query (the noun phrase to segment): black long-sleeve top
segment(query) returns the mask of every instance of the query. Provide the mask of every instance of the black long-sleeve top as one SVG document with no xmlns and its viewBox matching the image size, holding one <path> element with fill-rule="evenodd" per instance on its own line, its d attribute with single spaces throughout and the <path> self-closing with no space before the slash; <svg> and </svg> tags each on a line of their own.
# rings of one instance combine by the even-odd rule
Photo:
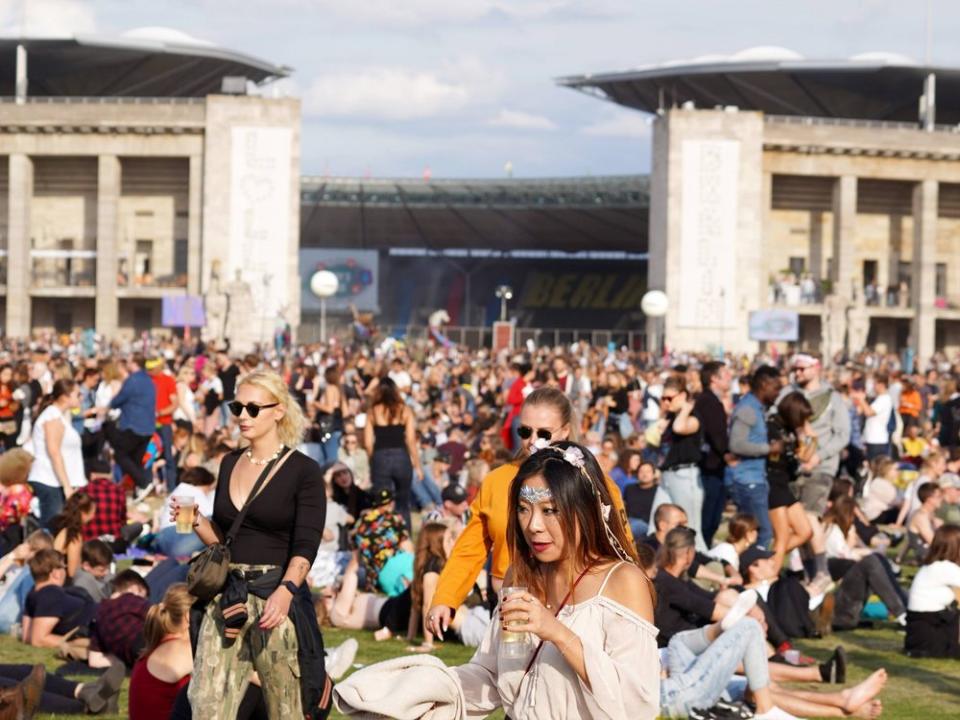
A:
<svg viewBox="0 0 960 720">
<path fill-rule="evenodd" d="M 259 565 L 274 565 L 285 567 L 293 556 L 300 556 L 312 563 L 319 547 L 325 522 L 326 500 L 324 480 L 319 465 L 312 459 L 298 451 L 290 451 L 290 456 L 252 502 L 244 521 L 231 546 L 231 562 Z M 213 521 L 225 536 L 239 512 L 229 495 L 229 479 L 242 451 L 235 451 L 224 457 L 221 463 L 214 504 Z"/>
<path fill-rule="evenodd" d="M 712 391 L 707 389 L 702 392 L 695 402 L 693 413 L 700 423 L 705 452 L 702 457 L 701 468 L 708 472 L 714 472 L 722 469 L 725 465 L 723 457 L 728 450 L 728 432 L 726 412 L 722 402 Z"/>
</svg>

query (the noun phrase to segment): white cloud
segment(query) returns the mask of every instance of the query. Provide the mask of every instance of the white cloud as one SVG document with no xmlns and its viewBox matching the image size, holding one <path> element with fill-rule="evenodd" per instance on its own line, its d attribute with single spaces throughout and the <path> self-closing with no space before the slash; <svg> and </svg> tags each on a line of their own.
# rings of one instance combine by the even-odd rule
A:
<svg viewBox="0 0 960 720">
<path fill-rule="evenodd" d="M 488 121 L 488 124 L 492 126 L 534 130 L 553 130 L 557 127 L 555 123 L 545 116 L 505 109 L 501 109 L 497 115 Z"/>
<path fill-rule="evenodd" d="M 470 100 L 470 93 L 466 85 L 453 81 L 447 81 L 431 73 L 400 68 L 383 67 L 325 75 L 315 80 L 304 95 L 304 106 L 306 114 L 329 117 L 353 117 L 384 120 L 409 120 L 453 114 L 463 108 Z"/>
<path fill-rule="evenodd" d="M 0 35 L 13 34 L 34 37 L 63 37 L 96 32 L 96 19 L 92 5 L 82 0 L 30 0 L 24 4 L 10 0 L 1 0 L 0 5 Z"/>
<path fill-rule="evenodd" d="M 646 138 L 651 135 L 650 117 L 634 110 L 614 115 L 604 120 L 599 121 L 582 129 L 583 134 L 592 136 L 613 137 Z"/>
<path fill-rule="evenodd" d="M 625 0 L 401 0 L 285 0 L 287 4 L 323 12 L 329 16 L 369 25 L 390 26 L 419 26 L 425 23 L 444 24 L 472 23 L 490 17 L 499 17 L 514 20 L 531 21 L 553 19 L 595 17 L 607 17 L 624 12 L 629 3 Z"/>
</svg>

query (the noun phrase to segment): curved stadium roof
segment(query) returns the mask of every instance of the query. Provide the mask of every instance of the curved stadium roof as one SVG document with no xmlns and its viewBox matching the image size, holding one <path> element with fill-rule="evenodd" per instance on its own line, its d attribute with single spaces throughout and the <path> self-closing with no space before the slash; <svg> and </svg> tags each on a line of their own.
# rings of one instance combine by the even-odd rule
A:
<svg viewBox="0 0 960 720">
<path fill-rule="evenodd" d="M 906 57 L 889 53 L 869 53 L 834 61 L 810 60 L 784 48 L 753 48 L 731 56 L 706 56 L 687 61 L 671 62 L 623 72 L 584 75 L 559 78 L 558 83 L 634 109 L 652 113 L 692 101 L 696 107 L 736 106 L 741 109 L 762 111 L 768 114 L 889 121 L 917 122 L 918 102 L 924 91 L 924 80 L 930 72 L 936 75 L 937 123 L 960 124 L 960 68 L 923 66 Z"/>
<path fill-rule="evenodd" d="M 201 97 L 221 90 L 223 76 L 244 76 L 256 83 L 290 75 L 290 68 L 222 48 L 166 28 L 146 28 L 119 37 L 79 36 L 64 38 L 32 38 L 0 37 L 0 97 L 15 95 L 16 47 L 23 44 L 27 52 L 28 95 L 52 97 L 67 96 L 100 97 Z"/>
<path fill-rule="evenodd" d="M 649 192 L 646 176 L 623 176 L 539 179 L 394 180 L 305 177 L 301 181 L 301 247 L 452 250 L 481 249 L 504 254 L 531 251 L 642 253 L 647 252 Z"/>
</svg>

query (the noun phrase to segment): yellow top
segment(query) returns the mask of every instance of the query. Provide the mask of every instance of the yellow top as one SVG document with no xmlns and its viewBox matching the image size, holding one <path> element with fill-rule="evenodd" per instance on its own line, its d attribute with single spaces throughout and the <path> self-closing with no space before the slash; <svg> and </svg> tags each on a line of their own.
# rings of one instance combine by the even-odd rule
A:
<svg viewBox="0 0 960 720">
<path fill-rule="evenodd" d="M 498 467 L 486 476 L 471 507 L 472 517 L 459 538 L 441 574 L 433 602 L 436 605 L 444 605 L 455 609 L 466 599 L 491 549 L 493 553 L 492 566 L 492 576 L 502 579 L 510 565 L 510 552 L 506 539 L 510 486 L 519 469 L 519 463 L 514 462 Z M 614 505 L 621 516 L 629 541 L 633 541 L 621 495 L 617 486 L 610 478 L 605 478 Z"/>
</svg>

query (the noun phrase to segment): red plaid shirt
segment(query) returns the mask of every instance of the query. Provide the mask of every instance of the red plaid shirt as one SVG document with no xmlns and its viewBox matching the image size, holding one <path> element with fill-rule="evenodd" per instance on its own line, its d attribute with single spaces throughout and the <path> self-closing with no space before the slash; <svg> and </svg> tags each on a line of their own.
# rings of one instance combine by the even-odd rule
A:
<svg viewBox="0 0 960 720">
<path fill-rule="evenodd" d="M 108 598 L 100 603 L 91 629 L 90 650 L 114 655 L 120 659 L 130 668 L 136 661 L 140 651 L 143 647 L 143 630 L 147 613 L 150 607 L 149 600 L 128 591 L 115 598 Z"/>
<path fill-rule="evenodd" d="M 83 535 L 85 541 L 99 538 L 104 535 L 119 537 L 120 529 L 127 523 L 127 516 L 126 495 L 123 487 L 106 478 L 96 477 L 84 487 L 83 491 L 90 495 L 96 506 L 94 518 L 83 526 Z"/>
</svg>

